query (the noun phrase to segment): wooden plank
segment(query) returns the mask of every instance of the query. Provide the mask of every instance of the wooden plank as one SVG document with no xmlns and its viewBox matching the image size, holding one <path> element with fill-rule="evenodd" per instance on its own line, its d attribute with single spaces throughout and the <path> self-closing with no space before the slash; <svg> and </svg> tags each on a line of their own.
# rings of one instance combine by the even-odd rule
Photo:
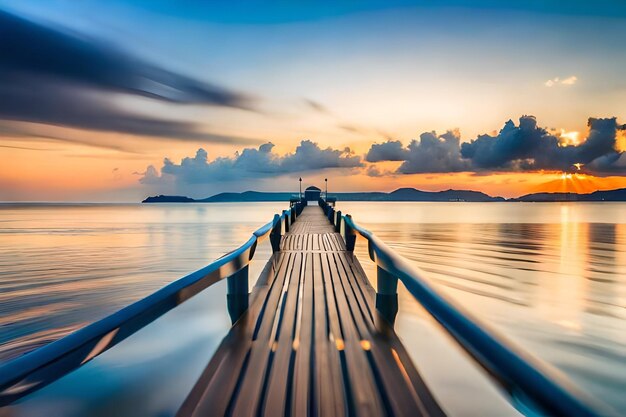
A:
<svg viewBox="0 0 626 417">
<path fill-rule="evenodd" d="M 322 236 L 321 234 L 322 240 L 322 250 L 327 251 L 331 250 L 330 244 L 329 243 L 329 239 L 327 234 L 323 234 Z"/>
<path fill-rule="evenodd" d="M 210 403 L 213 411 L 219 414 L 225 413 L 230 398 L 237 382 L 239 375 L 237 371 L 241 369 L 250 346 L 251 336 L 266 299 L 266 296 L 280 275 L 280 271 L 287 262 L 285 254 L 276 254 L 270 261 L 260 276 L 250 303 L 250 307 L 220 345 L 206 369 L 202 373 L 199 379 L 179 410 L 177 416 L 203 415 L 204 411 L 203 404 Z M 230 372 L 223 373 L 224 368 L 229 368 Z"/>
<path fill-rule="evenodd" d="M 269 376 L 267 384 L 267 392 L 263 408 L 264 416 L 284 416 L 289 391 L 287 388 L 292 384 L 293 376 L 293 362 L 295 357 L 293 347 L 293 340 L 296 324 L 296 318 L 299 302 L 299 291 L 302 284 L 303 272 L 306 259 L 304 253 L 296 253 L 294 267 L 291 272 L 289 286 L 285 294 L 286 299 L 283 308 L 282 315 L 279 319 L 278 324 L 276 342 L 273 359 L 269 371 Z M 240 415 L 235 408 L 235 415 Z"/>
<path fill-rule="evenodd" d="M 314 415 L 321 416 L 334 416 L 341 417 L 345 415 L 346 406 L 345 401 L 345 391 L 340 369 L 339 355 L 335 345 L 330 343 L 330 326 L 329 322 L 326 291 L 320 254 L 314 254 L 313 261 L 314 326 L 314 358 L 312 362 L 314 366 Z"/>
<path fill-rule="evenodd" d="M 296 317 L 297 323 L 296 330 L 292 346 L 295 353 L 295 362 L 293 374 L 293 378 L 291 398 L 291 415 L 304 416 L 308 415 L 312 407 L 313 400 L 310 396 L 311 388 L 310 384 L 311 380 L 312 354 L 314 347 L 315 340 L 313 336 L 313 329 L 315 321 L 313 299 L 314 295 L 313 288 L 313 253 L 306 256 L 305 266 L 303 270 L 299 315 Z"/>
<path fill-rule="evenodd" d="M 404 378 L 403 371 L 393 359 L 391 351 L 385 348 L 380 339 L 376 340 L 370 332 L 374 327 L 370 314 L 367 310 L 367 304 L 362 298 L 362 292 L 356 288 L 359 284 L 353 270 L 348 267 L 345 255 L 339 254 L 334 254 L 338 267 L 339 276 L 347 298 L 348 304 L 351 309 L 355 323 L 361 338 L 362 346 L 367 353 L 369 364 L 375 377 L 377 388 L 388 412 L 393 415 L 402 416 L 407 414 L 420 416 L 424 414 L 423 406 L 415 394 L 414 390 L 408 386 L 409 380 Z"/>
<path fill-rule="evenodd" d="M 260 394 L 263 390 L 263 386 L 265 382 L 265 376 L 272 352 L 273 340 L 273 332 L 275 321 L 280 317 L 280 307 L 284 294 L 284 285 L 288 280 L 295 265 L 299 263 L 296 254 L 288 254 L 290 260 L 286 267 L 282 270 L 277 283 L 282 285 L 274 285 L 270 294 L 265 313 L 257 325 L 256 337 L 252 342 L 248 367 L 244 376 L 241 380 L 241 386 L 237 398 L 233 399 L 232 415 L 243 416 L 255 416 L 261 400 Z"/>
<path fill-rule="evenodd" d="M 354 414 L 362 416 L 378 416 L 386 414 L 379 393 L 376 388 L 373 375 L 370 368 L 364 351 L 361 346 L 361 342 L 343 287 L 340 281 L 339 272 L 333 256 L 331 252 L 324 257 L 328 263 L 338 316 L 343 334 L 343 344 L 338 347 L 344 368 L 344 379 L 349 386 L 350 396 Z"/>
<path fill-rule="evenodd" d="M 417 372 L 404 348 L 384 319 L 378 318 L 379 327 L 373 325 L 374 320 L 372 315 L 378 315 L 378 311 L 369 312 L 367 308 L 368 304 L 374 309 L 373 298 L 366 295 L 374 295 L 372 288 L 366 280 L 365 275 L 361 273 L 362 269 L 350 254 L 341 253 L 336 255 L 342 262 L 345 270 L 350 272 L 347 276 L 352 288 L 351 299 L 351 305 L 360 307 L 362 317 L 371 318 L 366 329 L 361 323 L 361 330 L 370 333 L 370 347 L 372 366 L 376 371 L 382 385 L 381 390 L 387 392 L 389 405 L 394 415 L 407 416 L 444 415 Z M 381 325 L 387 328 L 380 329 Z"/>
<path fill-rule="evenodd" d="M 353 308 L 358 309 L 363 318 L 363 324 L 368 328 L 360 328 L 363 333 L 374 327 L 374 316 L 373 311 L 375 311 L 375 293 L 371 293 L 366 296 L 364 288 L 368 284 L 364 275 L 360 275 L 360 271 L 355 268 L 353 255 L 343 252 L 339 252 L 335 255 L 337 263 L 341 266 L 340 270 L 346 274 L 341 276 L 346 287 L 350 288 L 352 297 L 351 298 Z"/>
</svg>

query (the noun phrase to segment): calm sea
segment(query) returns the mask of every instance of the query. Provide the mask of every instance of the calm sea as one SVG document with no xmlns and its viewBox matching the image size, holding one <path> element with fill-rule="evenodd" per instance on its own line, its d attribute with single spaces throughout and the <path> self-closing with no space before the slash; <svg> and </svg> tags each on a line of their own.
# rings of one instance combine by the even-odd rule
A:
<svg viewBox="0 0 626 417">
<path fill-rule="evenodd" d="M 626 203 L 341 203 L 337 206 L 425 271 L 443 290 L 506 337 L 562 372 L 578 386 L 617 409 L 626 412 L 626 248 Z M 246 204 L 88 205 L 0 204 L 0 363 L 54 340 L 111 313 L 207 263 L 244 242 L 253 231 L 285 207 L 279 203 Z M 65 415 L 173 415 L 229 327 L 224 284 L 217 284 L 80 369 L 21 401 L 7 416 Z M 403 289 L 396 327 L 419 368 L 450 415 L 515 415 L 495 387 Z M 271 252 L 266 242 L 257 251 L 251 277 L 257 275 Z M 355 250 L 375 284 L 374 266 L 367 261 L 366 248 L 361 241 Z"/>
</svg>

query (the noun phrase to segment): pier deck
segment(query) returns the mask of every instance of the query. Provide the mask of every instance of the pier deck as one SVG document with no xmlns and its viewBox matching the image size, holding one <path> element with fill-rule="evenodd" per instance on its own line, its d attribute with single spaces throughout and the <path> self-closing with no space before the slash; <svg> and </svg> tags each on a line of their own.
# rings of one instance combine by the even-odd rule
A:
<svg viewBox="0 0 626 417">
<path fill-rule="evenodd" d="M 444 414 L 429 391 L 392 328 L 375 307 L 375 292 L 354 255 L 347 250 L 343 239 L 330 223 L 320 207 L 308 206 L 281 239 L 280 250 L 273 255 L 252 292 L 248 309 L 235 324 L 210 361 L 179 411 L 178 416 L 230 415 L 235 416 L 381 416 L 385 415 L 440 416 Z"/>
</svg>

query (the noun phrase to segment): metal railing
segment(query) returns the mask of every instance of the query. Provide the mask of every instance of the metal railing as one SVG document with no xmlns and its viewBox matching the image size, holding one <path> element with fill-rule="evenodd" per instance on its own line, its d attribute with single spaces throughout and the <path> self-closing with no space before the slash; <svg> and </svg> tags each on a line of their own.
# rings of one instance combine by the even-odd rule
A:
<svg viewBox="0 0 626 417">
<path fill-rule="evenodd" d="M 377 307 L 388 320 L 393 321 L 397 312 L 397 281 L 400 280 L 408 291 L 460 346 L 510 395 L 513 405 L 525 414 L 559 416 L 618 416 L 608 405 L 599 402 L 573 385 L 564 375 L 523 351 L 461 307 L 451 299 L 440 293 L 430 279 L 422 271 L 390 248 L 372 233 L 354 222 L 350 215 L 344 215 L 320 199 L 320 205 L 337 232 L 343 232 L 348 251 L 354 251 L 356 237 L 360 236 L 367 240 L 370 259 L 377 265 L 378 277 Z M 395 311 L 389 312 L 389 302 L 379 303 L 379 297 L 395 300 L 396 304 Z"/>
<path fill-rule="evenodd" d="M 292 204 L 289 210 L 283 210 L 282 214 L 275 214 L 273 220 L 256 230 L 244 244 L 203 268 L 175 281 L 152 294 L 122 309 L 67 336 L 6 363 L 0 366 L 0 407 L 5 406 L 51 383 L 85 364 L 208 287 L 227 278 L 228 307 L 232 322 L 236 321 L 247 308 L 248 294 L 248 265 L 253 258 L 258 244 L 269 236 L 274 253 L 279 249 L 282 228 L 288 229 L 302 210 L 304 204 L 300 201 Z"/>
</svg>

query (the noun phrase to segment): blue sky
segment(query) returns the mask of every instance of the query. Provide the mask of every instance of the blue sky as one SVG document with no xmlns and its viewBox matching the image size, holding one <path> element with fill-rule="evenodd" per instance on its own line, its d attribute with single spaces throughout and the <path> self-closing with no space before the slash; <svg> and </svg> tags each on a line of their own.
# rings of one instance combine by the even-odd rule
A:
<svg viewBox="0 0 626 417">
<path fill-rule="evenodd" d="M 128 120 L 113 134 L 96 125 L 94 135 L 86 124 L 65 125 L 59 121 L 26 118 L 29 125 L 20 125 L 20 138 L 12 137 L 10 147 L 41 147 L 42 136 L 54 136 L 76 146 L 108 148 L 111 169 L 118 168 L 118 184 L 111 184 L 110 193 L 131 196 L 147 192 L 132 174 L 152 164 L 159 172 L 164 158 L 176 161 L 194 156 L 199 148 L 208 150 L 208 158 L 227 157 L 246 147 L 272 142 L 277 155 L 291 154 L 302 140 L 309 139 L 320 145 L 364 156 L 375 141 L 398 140 L 405 146 L 425 132 L 459 129 L 461 143 L 501 129 L 507 120 L 533 114 L 541 127 L 555 134 L 574 132 L 585 138 L 589 117 L 626 119 L 626 52 L 626 2 L 489 1 L 241 2 L 108 1 L 33 0 L 16 2 L 0 1 L 0 8 L 19 17 L 70 36 L 87 39 L 86 44 L 106 44 L 142 62 L 142 78 L 149 65 L 177 75 L 176 89 L 184 78 L 225 92 L 245 105 L 224 105 L 190 99 L 189 90 L 183 105 L 153 99 L 144 91 L 105 91 L 108 108 L 140 115 L 144 119 L 183 123 L 186 130 L 174 130 L 170 123 L 160 136 L 149 132 L 127 132 Z M 60 174 L 67 155 L 94 157 L 104 150 L 67 148 L 54 153 Z M 171 184 L 169 191 L 208 193 L 220 190 L 209 177 L 204 185 Z M 379 188 L 407 184 L 408 178 L 391 175 L 372 183 Z M 268 184 L 259 179 L 256 188 L 284 186 L 291 178 L 279 177 Z M 433 186 L 419 177 L 413 177 L 415 185 Z M 234 189 L 250 185 L 249 181 L 227 186 Z M 378 172 L 395 172 L 393 167 L 380 166 Z M 22 190 L 29 184 L 4 182 Z M 10 119 L 4 129 L 18 129 Z M 347 187 L 363 187 L 363 179 Z M 12 158 L 30 158 L 24 151 Z M 325 171 L 311 173 L 323 178 Z M 188 131 L 189 125 L 203 134 Z"/>
</svg>

